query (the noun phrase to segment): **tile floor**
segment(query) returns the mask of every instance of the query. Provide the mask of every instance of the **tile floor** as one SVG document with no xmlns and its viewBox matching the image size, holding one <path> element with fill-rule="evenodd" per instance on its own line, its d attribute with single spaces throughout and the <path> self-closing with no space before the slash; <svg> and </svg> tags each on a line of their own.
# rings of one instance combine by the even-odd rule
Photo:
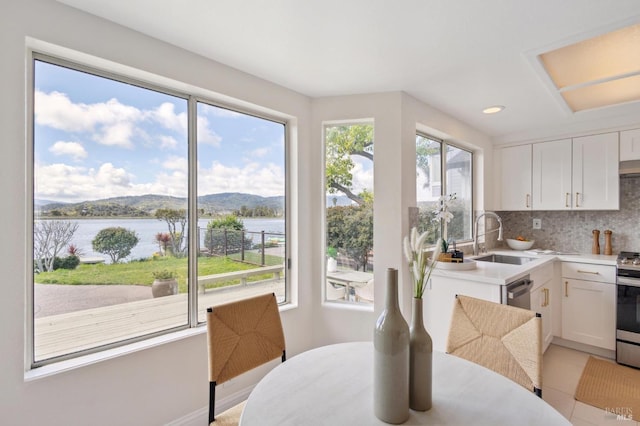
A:
<svg viewBox="0 0 640 426">
<path fill-rule="evenodd" d="M 543 365 L 543 399 L 555 408 L 576 426 L 599 425 L 640 426 L 638 422 L 617 419 L 615 415 L 575 400 L 574 395 L 584 367 L 590 354 L 556 345 L 551 345 L 544 354 Z"/>
</svg>

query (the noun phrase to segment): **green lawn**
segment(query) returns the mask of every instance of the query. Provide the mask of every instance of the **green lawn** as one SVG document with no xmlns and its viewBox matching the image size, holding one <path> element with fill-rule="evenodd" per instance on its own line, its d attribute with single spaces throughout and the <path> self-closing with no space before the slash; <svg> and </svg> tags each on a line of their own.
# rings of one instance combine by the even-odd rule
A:
<svg viewBox="0 0 640 426">
<path fill-rule="evenodd" d="M 176 273 L 181 292 L 186 291 L 187 273 L 187 258 L 160 257 L 147 260 L 116 264 L 82 264 L 73 270 L 58 269 L 54 271 L 35 274 L 34 279 L 35 283 L 52 284 L 77 285 L 89 284 L 98 285 L 143 285 L 150 286 L 154 280 L 153 273 L 165 269 Z M 259 266 L 233 260 L 229 258 L 215 257 L 199 257 L 198 262 L 198 274 L 202 276 L 256 268 Z M 239 280 L 217 283 L 215 287 L 236 284 Z M 253 280 L 267 279 L 272 274 L 266 274 L 262 276 L 254 276 Z M 279 263 L 283 263 L 280 257 Z M 274 258 L 269 261 L 275 262 Z"/>
</svg>

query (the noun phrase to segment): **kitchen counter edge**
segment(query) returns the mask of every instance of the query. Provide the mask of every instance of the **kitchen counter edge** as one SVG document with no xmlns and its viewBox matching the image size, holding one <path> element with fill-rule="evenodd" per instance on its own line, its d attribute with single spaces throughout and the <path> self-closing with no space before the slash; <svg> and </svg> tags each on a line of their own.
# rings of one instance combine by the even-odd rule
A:
<svg viewBox="0 0 640 426">
<path fill-rule="evenodd" d="M 486 262 L 477 262 L 477 268 L 470 270 L 463 270 L 459 271 L 448 269 L 447 270 L 435 268 L 433 272 L 433 277 L 441 277 L 462 279 L 486 284 L 499 285 L 505 285 L 524 277 L 537 268 L 555 261 L 593 264 L 611 266 L 615 267 L 617 256 L 613 255 L 577 254 L 549 254 L 533 255 L 522 251 L 502 250 L 494 250 L 489 253 L 523 257 L 528 257 L 536 259 L 522 265 L 515 265 Z M 468 258 L 473 260 L 475 256 Z"/>
</svg>

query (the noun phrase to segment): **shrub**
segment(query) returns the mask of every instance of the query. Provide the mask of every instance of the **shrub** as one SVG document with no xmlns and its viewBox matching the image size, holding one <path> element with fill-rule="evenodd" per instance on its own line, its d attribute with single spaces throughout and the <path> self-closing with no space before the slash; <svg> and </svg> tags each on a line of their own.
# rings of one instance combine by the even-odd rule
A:
<svg viewBox="0 0 640 426">
<path fill-rule="evenodd" d="M 72 270 L 76 268 L 80 263 L 80 260 L 78 256 L 74 255 L 70 255 L 63 258 L 62 259 L 60 267 L 62 269 L 67 269 Z"/>
<path fill-rule="evenodd" d="M 113 263 L 117 263 L 122 259 L 130 255 L 132 249 L 136 246 L 139 241 L 139 239 L 135 231 L 129 230 L 122 227 L 109 227 L 101 230 L 92 241 L 93 250 L 110 256 Z"/>
<path fill-rule="evenodd" d="M 242 221 L 233 215 L 228 215 L 221 218 L 215 219 L 211 221 L 207 224 L 207 228 L 205 236 L 205 245 L 211 254 L 228 254 L 241 252 L 242 248 L 246 250 L 251 249 L 251 239 L 243 238 L 244 225 Z"/>
<path fill-rule="evenodd" d="M 72 270 L 76 268 L 80 263 L 79 257 L 72 255 L 64 257 L 55 257 L 53 264 L 53 270 L 62 269 Z"/>
</svg>

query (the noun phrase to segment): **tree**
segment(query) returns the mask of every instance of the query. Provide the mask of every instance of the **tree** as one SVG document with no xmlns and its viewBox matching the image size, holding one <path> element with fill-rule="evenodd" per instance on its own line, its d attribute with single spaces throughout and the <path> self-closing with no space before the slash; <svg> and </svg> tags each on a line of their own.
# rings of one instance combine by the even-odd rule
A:
<svg viewBox="0 0 640 426">
<path fill-rule="evenodd" d="M 373 126 L 368 124 L 366 125 L 354 125 L 338 126 L 327 128 L 325 143 L 326 143 L 326 186 L 327 192 L 334 194 L 337 192 L 342 192 L 350 199 L 361 206 L 365 202 L 360 196 L 352 192 L 353 178 L 351 171 L 355 165 L 351 156 L 356 155 L 373 161 Z"/>
<path fill-rule="evenodd" d="M 122 227 L 109 227 L 101 230 L 92 241 L 93 250 L 110 256 L 112 263 L 117 263 L 122 259 L 130 255 L 132 249 L 140 242 L 136 232 Z"/>
<path fill-rule="evenodd" d="M 184 244 L 185 236 L 185 229 L 187 221 L 186 209 L 157 209 L 154 216 L 159 220 L 164 220 L 167 224 L 171 241 L 171 251 L 174 256 L 181 256 L 185 254 L 187 248 Z"/>
<path fill-rule="evenodd" d="M 205 237 L 205 244 L 211 254 L 223 254 L 236 253 L 242 250 L 242 248 L 251 249 L 251 239 L 244 238 L 244 225 L 242 220 L 233 215 L 226 215 L 226 216 L 212 220 L 208 222 Z"/>
<path fill-rule="evenodd" d="M 62 250 L 71 240 L 74 234 L 78 228 L 78 224 L 67 221 L 62 221 L 53 220 L 49 221 L 36 221 L 34 225 L 34 259 L 36 263 L 37 270 L 42 271 L 53 271 L 55 259 Z"/>
<path fill-rule="evenodd" d="M 355 262 L 356 266 L 356 270 L 366 270 L 370 253 L 373 248 L 373 211 L 371 203 L 367 203 L 360 205 L 331 207 L 327 209 L 327 244 L 328 246 L 337 248 L 338 252 L 342 252 Z"/>
<path fill-rule="evenodd" d="M 437 154 L 440 154 L 441 147 L 441 143 L 419 135 L 416 139 L 416 165 L 423 173 L 425 178 L 424 187 L 428 187 L 430 183 L 430 163 Z"/>
</svg>

